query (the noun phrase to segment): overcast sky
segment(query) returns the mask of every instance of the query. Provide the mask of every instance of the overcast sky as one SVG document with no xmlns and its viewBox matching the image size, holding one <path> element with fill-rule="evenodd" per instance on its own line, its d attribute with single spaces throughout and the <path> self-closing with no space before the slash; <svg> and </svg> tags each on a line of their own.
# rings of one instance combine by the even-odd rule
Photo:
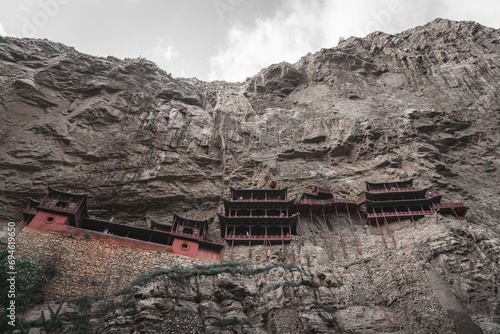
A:
<svg viewBox="0 0 500 334">
<path fill-rule="evenodd" d="M 175 76 L 194 77 L 205 80 L 243 81 L 265 67 L 281 61 L 295 62 L 306 53 L 336 46 L 340 37 L 358 36 L 362 37 L 375 30 L 396 33 L 431 21 L 438 17 L 459 20 L 473 20 L 490 27 L 500 28 L 500 2 L 496 0 L 376 0 L 177 0 L 0 0 L 0 35 L 23 37 L 45 38 L 75 47 L 78 51 L 97 56 L 114 56 L 120 58 L 136 58 L 141 56 L 151 60 Z"/>
</svg>

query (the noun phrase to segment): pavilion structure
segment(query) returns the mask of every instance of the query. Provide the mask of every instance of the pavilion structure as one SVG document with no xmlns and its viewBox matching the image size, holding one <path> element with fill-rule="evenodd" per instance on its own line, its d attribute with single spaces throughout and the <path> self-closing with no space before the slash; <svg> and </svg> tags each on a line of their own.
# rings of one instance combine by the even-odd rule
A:
<svg viewBox="0 0 500 334">
<path fill-rule="evenodd" d="M 160 228 L 147 229 L 90 218 L 87 209 L 87 196 L 83 194 L 78 194 L 61 191 L 49 187 L 47 194 L 40 202 L 30 199 L 29 203 L 16 222 L 16 226 L 33 228 L 47 231 L 63 233 L 74 233 L 84 232 L 87 236 L 104 241 L 125 246 L 162 251 L 205 260 L 221 262 L 223 245 L 206 240 L 208 226 L 207 221 L 196 221 L 187 219 L 174 215 L 174 221 L 172 227 L 167 230 L 166 225 L 155 223 Z"/>
<path fill-rule="evenodd" d="M 228 199 L 224 199 L 224 214 L 218 213 L 220 225 L 221 235 L 231 246 L 230 257 L 232 261 L 234 243 L 248 244 L 249 257 L 251 257 L 251 245 L 257 243 L 262 243 L 266 249 L 266 260 L 268 259 L 270 251 L 266 248 L 274 244 L 281 243 L 284 250 L 284 243 L 290 243 L 292 258 L 294 263 L 293 254 L 292 235 L 296 234 L 296 225 L 297 219 L 296 208 L 293 200 L 287 199 L 287 189 L 238 189 L 230 188 L 232 196 Z"/>
<path fill-rule="evenodd" d="M 413 184 L 413 179 L 400 181 L 376 183 L 366 182 L 365 198 L 359 201 L 338 198 L 330 188 L 313 187 L 310 193 L 304 193 L 299 199 L 293 200 L 287 198 L 288 189 L 240 189 L 230 188 L 231 193 L 230 198 L 224 200 L 224 213 L 218 213 L 221 237 L 231 246 L 230 259 L 233 259 L 234 244 L 248 244 L 248 253 L 251 258 L 251 244 L 264 244 L 267 259 L 269 258 L 271 245 L 280 244 L 283 250 L 286 244 L 290 244 L 292 262 L 294 262 L 292 235 L 305 233 L 301 223 L 301 217 L 305 227 L 310 228 L 315 246 L 317 234 L 314 227 L 313 214 L 317 214 L 323 217 L 332 258 L 334 260 L 332 240 L 325 215 L 334 213 L 338 224 L 339 236 L 345 258 L 347 257 L 340 224 L 339 211 L 345 211 L 356 243 L 357 251 L 361 254 L 353 225 L 352 215 L 358 215 L 365 230 L 368 224 L 372 234 L 377 228 L 387 249 L 387 244 L 383 232 L 384 226 L 396 247 L 394 236 L 389 226 L 389 222 L 397 220 L 402 225 L 402 220 L 409 219 L 414 222 L 419 218 L 436 213 L 453 214 L 458 220 L 466 214 L 469 208 L 463 203 L 441 203 L 442 194 L 429 188 L 417 189 Z M 208 221 L 190 219 L 174 214 L 172 224 L 152 222 L 151 229 L 147 229 L 100 220 L 89 217 L 86 195 L 57 190 L 49 187 L 46 196 L 40 201 L 31 199 L 17 220 L 16 227 L 17 232 L 25 226 L 53 232 L 71 233 L 81 231 L 98 239 L 127 246 L 158 250 L 200 259 L 221 262 L 224 245 L 207 240 L 208 230 Z"/>
<path fill-rule="evenodd" d="M 312 193 L 303 193 L 300 199 L 295 200 L 295 204 L 300 215 L 308 215 L 310 219 L 310 226 L 313 238 L 313 242 L 316 246 L 316 241 L 313 218 L 313 213 L 322 215 L 329 244 L 330 247 L 332 260 L 334 260 L 332 241 L 325 216 L 330 213 L 335 213 L 338 226 L 339 235 L 343 251 L 344 257 L 347 257 L 341 230 L 340 226 L 339 211 L 346 211 L 357 248 L 359 254 L 361 254 L 356 235 L 354 231 L 351 214 L 357 214 L 361 220 L 361 215 L 358 208 L 364 201 L 358 201 L 347 199 L 343 199 L 336 197 L 331 189 L 314 186 L 312 189 Z M 301 226 L 300 216 L 298 217 L 299 226 Z"/>
<path fill-rule="evenodd" d="M 382 237 L 385 247 L 387 246 L 380 227 L 381 222 L 384 224 L 393 241 L 394 245 L 396 245 L 393 235 L 389 227 L 388 221 L 398 220 L 401 225 L 401 219 L 410 219 L 414 222 L 416 219 L 439 212 L 440 213 L 454 213 L 461 223 L 459 216 L 464 216 L 468 208 L 462 203 L 441 204 L 442 195 L 437 191 L 425 188 L 421 189 L 414 188 L 413 179 L 401 181 L 377 183 L 370 182 L 366 182 L 366 190 L 365 194 L 366 202 L 366 221 L 370 224 L 375 223 Z"/>
</svg>

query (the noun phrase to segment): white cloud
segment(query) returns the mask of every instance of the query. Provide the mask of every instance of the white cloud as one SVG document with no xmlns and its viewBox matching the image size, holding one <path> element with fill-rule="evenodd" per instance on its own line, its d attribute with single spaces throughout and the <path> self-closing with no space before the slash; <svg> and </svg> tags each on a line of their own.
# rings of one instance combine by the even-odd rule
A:
<svg viewBox="0 0 500 334">
<path fill-rule="evenodd" d="M 348 37 L 352 35 L 363 36 L 374 30 L 383 29 L 391 23 L 393 12 L 401 11 L 401 0 L 384 0 L 375 2 L 368 0 L 338 1 L 314 0 L 309 2 L 294 0 L 285 3 L 285 7 L 280 10 L 271 18 L 258 18 L 252 28 L 235 25 L 229 29 L 227 47 L 209 59 L 210 65 L 209 79 L 222 79 L 230 81 L 242 81 L 248 76 L 254 75 L 262 68 L 281 61 L 295 62 L 308 52 L 313 52 L 323 47 L 334 47 L 341 36 Z M 381 8 L 377 13 L 377 8 Z"/>
<path fill-rule="evenodd" d="M 2 23 L 0 21 L 0 35 L 2 36 L 6 36 L 7 34 L 4 28 Z"/>
<path fill-rule="evenodd" d="M 283 61 L 294 62 L 308 52 L 314 52 L 322 48 L 335 47 L 340 37 L 354 36 L 363 37 L 371 32 L 378 30 L 390 33 L 396 33 L 428 22 L 438 17 L 460 20 L 474 20 L 487 25 L 498 25 L 496 16 L 499 6 L 496 0 L 486 0 L 473 2 L 465 0 L 425 0 L 418 2 L 412 2 L 401 0 L 381 0 L 377 1 L 367 0 L 314 0 L 310 1 L 292 0 L 284 3 L 284 7 L 271 17 L 255 19 L 255 24 L 250 27 L 235 24 L 229 29 L 226 46 L 209 59 L 210 67 L 209 80 L 223 79 L 229 81 L 243 81 L 246 77 L 254 75 L 269 65 Z M 485 7 L 492 10 L 485 11 Z"/>
<path fill-rule="evenodd" d="M 256 20 L 255 27 L 250 28 L 239 25 L 231 27 L 228 34 L 228 48 L 219 51 L 217 55 L 210 58 L 210 69 L 209 80 L 222 79 L 230 81 L 240 81 L 256 73 L 262 68 L 274 62 L 279 62 L 284 60 L 291 61 L 296 60 L 314 47 L 317 39 L 323 40 L 320 22 L 314 18 L 321 10 L 319 0 L 308 3 L 293 1 L 284 9 L 278 12 L 271 18 L 260 18 Z"/>
<path fill-rule="evenodd" d="M 145 52 L 144 56 L 149 59 L 153 61 L 162 68 L 167 68 L 171 67 L 172 63 L 180 54 L 177 49 L 174 45 L 160 38 L 157 42 L 155 46 L 151 49 Z"/>
<path fill-rule="evenodd" d="M 161 39 L 159 41 L 153 50 L 153 53 L 156 57 L 168 62 L 172 61 L 172 58 L 176 56 L 178 53 L 175 47 L 172 45 Z"/>
</svg>

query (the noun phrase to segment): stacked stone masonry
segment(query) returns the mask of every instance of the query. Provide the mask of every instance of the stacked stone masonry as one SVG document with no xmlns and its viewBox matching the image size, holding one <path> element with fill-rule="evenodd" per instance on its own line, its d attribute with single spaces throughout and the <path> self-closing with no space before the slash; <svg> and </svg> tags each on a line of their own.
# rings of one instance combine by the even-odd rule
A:
<svg viewBox="0 0 500 334">
<path fill-rule="evenodd" d="M 47 293 L 53 299 L 59 299 L 66 298 L 71 299 L 86 296 L 95 296 L 110 295 L 124 288 L 142 273 L 148 273 L 152 271 L 173 266 L 188 267 L 210 263 L 206 261 L 172 254 L 117 245 L 96 239 L 80 230 L 75 233 L 59 233 L 33 229 L 26 226 L 18 235 L 16 240 L 18 252 L 18 256 L 26 256 L 37 260 L 44 264 L 54 265 L 58 270 L 57 275 L 47 284 Z"/>
</svg>

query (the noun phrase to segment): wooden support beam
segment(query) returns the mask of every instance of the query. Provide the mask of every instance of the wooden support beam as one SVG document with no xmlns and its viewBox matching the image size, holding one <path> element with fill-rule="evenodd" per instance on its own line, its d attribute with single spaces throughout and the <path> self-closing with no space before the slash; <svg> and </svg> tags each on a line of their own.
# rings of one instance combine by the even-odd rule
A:
<svg viewBox="0 0 500 334">
<path fill-rule="evenodd" d="M 249 226 L 249 258 L 251 258 L 251 243 L 252 235 L 251 226 Z"/>
<path fill-rule="evenodd" d="M 340 222 L 338 214 L 337 206 L 335 205 L 336 218 L 337 218 L 339 233 L 340 238 L 343 250 L 344 258 L 348 258 L 347 257 L 343 241 L 342 236 L 340 225 Z"/>
<path fill-rule="evenodd" d="M 49 192 L 48 191 L 40 203 L 40 205 L 46 205 L 44 203 L 45 199 L 49 196 Z"/>
<path fill-rule="evenodd" d="M 265 226 L 265 236 L 264 241 L 265 249 L 266 263 L 268 260 L 267 244 L 267 226 Z"/>
<path fill-rule="evenodd" d="M 264 239 L 264 244 L 265 256 L 266 262 L 268 262 L 268 258 L 267 243 L 267 239 Z"/>
<path fill-rule="evenodd" d="M 410 214 L 411 220 L 412 218 L 413 223 L 415 223 L 415 221 L 413 217 L 413 214 L 412 214 L 410 209 L 409 206 L 407 206 L 408 210 L 408 211 Z"/>
<path fill-rule="evenodd" d="M 373 234 L 373 225 L 372 227 L 371 222 L 368 218 L 368 213 L 367 215 L 367 220 L 370 227 L 370 233 Z"/>
<path fill-rule="evenodd" d="M 325 226 L 326 231 L 328 239 L 329 245 L 331 251 L 332 261 L 334 261 L 335 260 L 332 245 L 329 230 L 327 225 L 325 213 L 324 208 L 322 208 L 322 210 Z"/>
<path fill-rule="evenodd" d="M 387 221 L 385 217 L 384 216 L 384 221 L 386 228 L 391 236 L 392 239 L 395 246 L 396 248 L 397 246 L 395 240 L 392 233 L 390 229 Z"/>
<path fill-rule="evenodd" d="M 225 247 L 223 247 L 221 251 L 221 262 L 222 264 L 223 260 L 225 252 Z M 224 243 L 227 241 L 224 239 L 223 238 L 222 243 Z"/>
<path fill-rule="evenodd" d="M 72 196 L 71 196 L 66 205 L 64 208 L 65 210 L 69 210 L 69 206 L 71 202 L 72 198 Z"/>
<path fill-rule="evenodd" d="M 303 231 L 301 226 L 300 217 L 301 214 L 299 212 L 297 217 L 298 219 L 298 223 L 299 227 L 300 235 L 303 235 Z"/>
<path fill-rule="evenodd" d="M 452 207 L 451 210 L 455 215 L 456 217 L 459 221 L 462 226 L 463 224 L 456 212 Z"/>
<path fill-rule="evenodd" d="M 281 226 L 281 233 L 282 247 L 282 251 L 284 251 L 284 241 L 283 230 L 283 226 Z"/>
<path fill-rule="evenodd" d="M 349 209 L 346 203 L 346 208 L 348 215 L 349 220 L 350 222 L 351 228 L 356 244 L 359 255 L 361 255 L 361 254 L 357 240 L 354 230 L 351 217 L 350 214 Z"/>
<path fill-rule="evenodd" d="M 363 224 L 364 231 L 366 232 L 366 221 L 363 221 L 362 219 L 358 208 L 356 208 L 357 213 L 361 223 Z"/>
<path fill-rule="evenodd" d="M 311 226 L 313 238 L 313 242 L 316 247 L 317 244 L 316 243 L 314 227 L 314 224 L 312 216 L 312 208 L 310 205 L 309 209 L 310 213 Z"/>
<path fill-rule="evenodd" d="M 381 230 L 378 222 L 378 218 L 374 218 L 376 219 L 376 223 L 378 228 L 384 244 L 387 249 L 387 243 L 386 245 L 385 239 Z"/>
</svg>

